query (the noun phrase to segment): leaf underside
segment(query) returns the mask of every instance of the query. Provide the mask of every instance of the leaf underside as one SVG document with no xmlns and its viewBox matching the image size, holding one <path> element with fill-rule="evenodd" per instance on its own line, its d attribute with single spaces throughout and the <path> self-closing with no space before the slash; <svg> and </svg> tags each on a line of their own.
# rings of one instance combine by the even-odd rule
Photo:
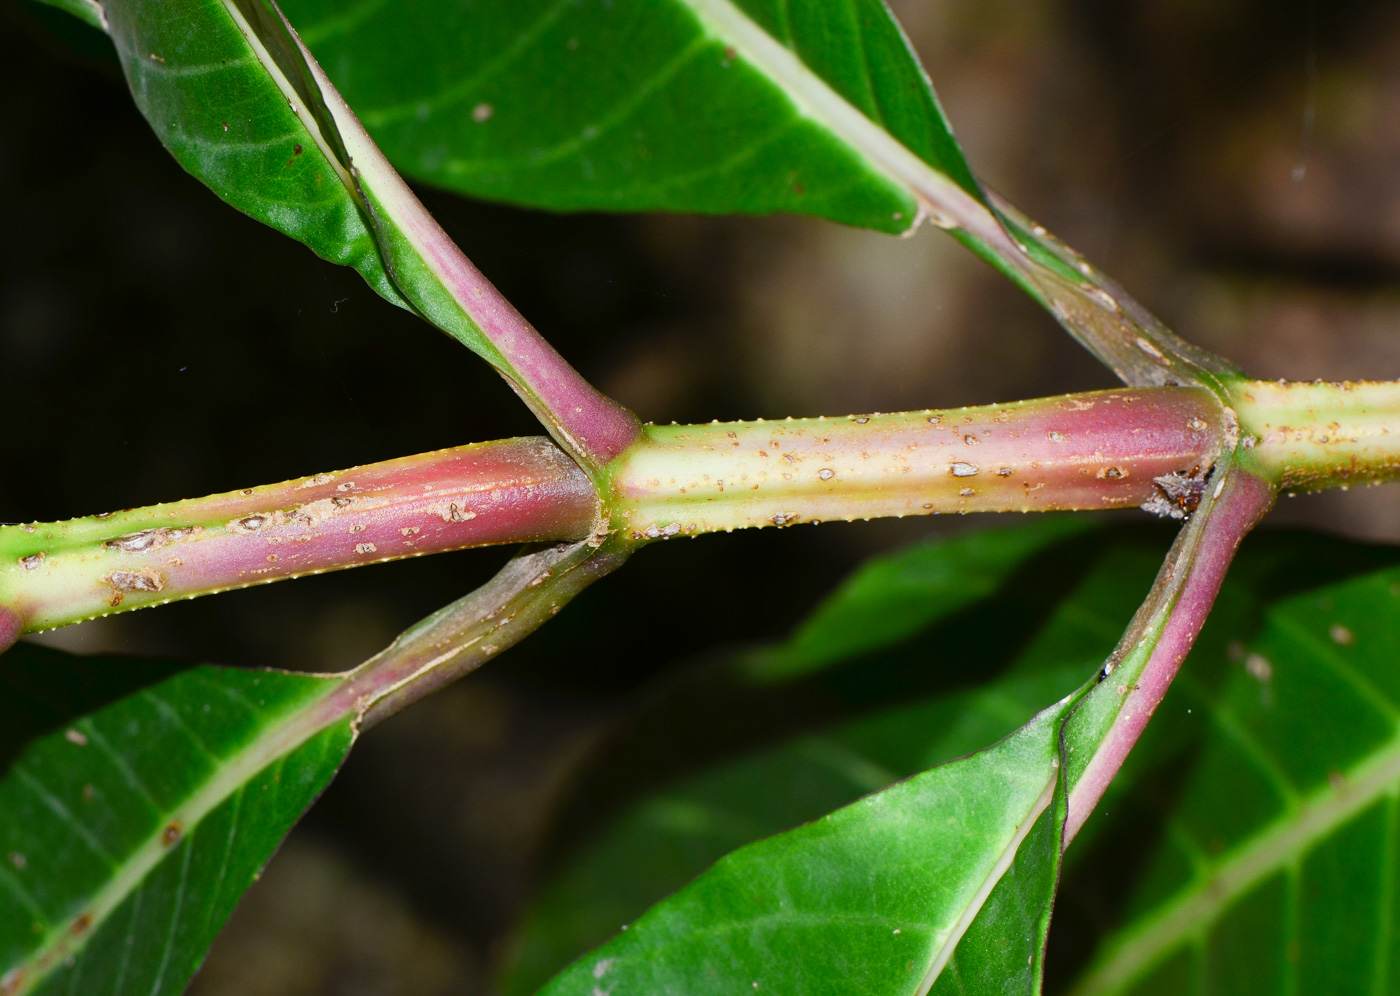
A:
<svg viewBox="0 0 1400 996">
<path fill-rule="evenodd" d="M 105 8 L 110 33 L 138 107 L 177 162 L 232 206 L 311 247 L 320 257 L 355 268 L 382 297 L 405 307 L 385 266 L 368 223 L 337 169 L 299 117 L 296 104 L 279 89 L 220 0 L 109 0 Z"/>
<path fill-rule="evenodd" d="M 348 718 L 288 750 L 268 749 L 281 723 L 322 697 L 332 682 L 315 676 L 156 664 L 127 659 L 83 659 L 21 643 L 0 660 L 0 993 L 180 993 L 233 908 L 291 827 L 334 775 L 353 740 Z"/>
<path fill-rule="evenodd" d="M 363 1 L 348 8 L 328 0 L 291 0 L 287 12 L 326 70 L 392 160 L 413 177 L 475 196 L 559 209 L 704 211 L 714 213 L 803 213 L 888 232 L 907 232 L 927 208 L 961 241 L 1045 306 L 1082 343 L 1130 384 L 1200 383 L 1239 375 L 1233 366 L 1181 341 L 1108 279 L 1019 213 L 979 190 L 917 57 L 882 0 L 585 0 Z M 386 300 L 417 311 L 499 365 L 474 323 L 408 289 L 421 247 L 403 257 L 392 219 L 365 217 L 342 146 L 307 75 L 266 0 L 108 0 L 104 15 L 136 101 L 173 156 L 229 203 L 308 245 L 324 258 L 355 267 Z M 77 0 L 48 0 L 71 11 Z M 245 39 L 238 22 L 254 26 Z"/>
</svg>

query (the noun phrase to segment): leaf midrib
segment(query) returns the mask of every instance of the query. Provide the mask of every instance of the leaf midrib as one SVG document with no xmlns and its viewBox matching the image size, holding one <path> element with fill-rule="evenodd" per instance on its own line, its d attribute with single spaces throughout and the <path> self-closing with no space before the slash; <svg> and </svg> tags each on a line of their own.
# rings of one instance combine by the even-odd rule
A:
<svg viewBox="0 0 1400 996">
<path fill-rule="evenodd" d="M 730 0 L 681 0 L 711 37 L 734 50 L 776 84 L 801 115 L 819 124 L 864 157 L 873 168 L 906 189 L 925 209 L 951 215 L 969 233 L 994 246 L 1005 246 L 1010 240 L 990 209 L 949 177 L 941 173 L 844 98 L 790 50 L 766 32 Z M 918 222 L 911 218 L 911 229 Z"/>
<path fill-rule="evenodd" d="M 1400 779 L 1400 730 L 1392 739 L 1366 759 L 1342 774 L 1341 788 L 1323 787 L 1230 851 L 1210 876 L 1200 879 L 1119 940 L 1073 991 L 1078 996 L 1118 991 L 1162 961 L 1179 944 L 1218 919 L 1225 909 L 1273 874 L 1285 868 L 1393 788 Z"/>
</svg>

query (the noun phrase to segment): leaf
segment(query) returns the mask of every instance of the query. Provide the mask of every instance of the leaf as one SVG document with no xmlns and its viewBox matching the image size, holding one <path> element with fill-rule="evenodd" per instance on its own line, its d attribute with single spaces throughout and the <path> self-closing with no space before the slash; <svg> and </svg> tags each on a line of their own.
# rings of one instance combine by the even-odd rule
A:
<svg viewBox="0 0 1400 996">
<path fill-rule="evenodd" d="M 1094 836 L 1071 849 L 1063 923 L 1084 923 L 1083 909 L 1117 920 L 1073 989 L 1079 993 L 1390 992 L 1394 987 L 1396 854 L 1400 807 L 1400 690 L 1395 664 L 1400 647 L 1400 567 L 1394 550 L 1369 549 L 1314 537 L 1269 537 L 1250 546 L 1224 592 L 1216 615 L 1090 830 Z M 1068 958 L 1087 949 L 1094 940 L 1073 935 L 1064 942 Z"/>
<path fill-rule="evenodd" d="M 595 989 L 652 992 L 741 991 L 748 988 L 815 993 L 881 992 L 924 993 L 939 975 L 985 899 L 1016 857 L 1016 850 L 1057 795 L 1058 725 L 1070 701 L 1065 699 L 995 746 L 908 779 L 807 825 L 734 851 L 689 886 L 651 909 L 625 932 L 557 976 L 542 992 L 592 994 Z"/>
<path fill-rule="evenodd" d="M 539 987 L 558 967 L 617 932 L 619 925 L 635 920 L 647 906 L 679 887 L 731 850 L 810 820 L 897 780 L 1006 736 L 1031 717 L 1039 704 L 1061 697 L 1081 683 L 1086 663 L 1078 661 L 1031 675 L 1016 674 L 985 688 L 898 708 L 815 735 L 807 735 L 669 787 L 631 806 L 570 862 L 543 897 L 520 934 L 517 961 L 502 983 L 507 996 L 523 996 Z"/>
<path fill-rule="evenodd" d="M 327 676 L 72 657 L 22 643 L 0 658 L 0 996 L 64 992 L 181 992 L 233 907 L 296 820 L 334 775 L 359 730 L 476 667 L 527 635 L 623 558 L 582 543 L 523 552 L 482 588 L 419 623 L 358 669 Z"/>
<path fill-rule="evenodd" d="M 177 161 L 237 209 L 306 244 L 323 258 L 355 268 L 377 292 L 401 307 L 407 307 L 384 266 L 373 234 L 321 138 L 308 108 L 283 95 L 220 0 L 182 0 L 178 3 L 109 2 L 104 5 L 107 25 L 138 106 Z"/>
<path fill-rule="evenodd" d="M 1091 528 L 1082 516 L 1051 517 L 1023 528 L 988 529 L 949 541 L 934 538 L 889 555 L 872 558 L 851 576 L 834 595 L 818 606 L 792 637 L 779 646 L 755 652 L 744 661 L 751 678 L 763 681 L 786 679 L 894 645 L 958 611 L 993 594 L 1032 557 Z"/>
<path fill-rule="evenodd" d="M 1231 983 L 1193 991 L 1236 992 L 1260 942 L 1269 966 L 1284 965 L 1289 951 L 1277 937 L 1278 878 L 1298 875 L 1288 895 L 1320 897 L 1298 907 L 1303 924 L 1348 926 L 1298 938 L 1303 968 L 1365 978 L 1371 971 L 1380 916 L 1375 868 L 1393 868 L 1376 836 L 1357 850 L 1357 837 L 1379 830 L 1400 796 L 1400 768 L 1390 767 L 1400 689 L 1394 673 L 1400 576 L 1396 553 L 1307 536 L 1264 534 L 1247 542 L 1200 641 L 1118 782 L 1067 854 L 1070 864 L 1051 941 L 1050 971 L 1062 978 L 1096 941 L 1084 929 L 1113 914 L 1129 923 L 1114 934 L 1078 992 L 1174 992 L 1188 989 L 1178 973 L 1243 966 Z M 1027 619 L 1013 580 L 983 598 L 989 609 L 969 617 L 964 610 L 856 654 L 868 682 L 880 686 L 918 655 L 949 669 L 969 666 L 950 635 L 971 625 L 993 632 L 998 616 L 1032 625 L 1024 640 L 987 645 L 982 663 L 1001 676 L 983 689 L 947 693 L 830 727 L 713 768 L 628 806 L 568 861 L 523 926 L 514 965 L 502 980 L 506 996 L 523 996 L 558 966 L 592 946 L 725 853 L 1007 731 L 1040 702 L 1066 691 L 1104 655 L 1154 568 L 1154 530 L 1122 530 L 1070 538 L 1043 553 L 1059 566 L 1062 594 L 1046 620 Z M 1029 992 L 1004 941 L 1032 933 L 1039 908 L 1023 896 L 1043 895 L 1050 862 L 1014 865 L 962 941 L 935 992 L 976 992 L 977 970 Z M 1262 851 L 1321 827 L 1323 838 L 1272 855 L 1277 866 L 1262 883 L 1239 877 Z M 910 575 L 918 562 L 915 549 L 870 563 L 859 576 Z M 954 560 L 962 540 L 921 550 L 930 578 Z M 1312 808 L 1287 810 L 1278 787 L 1288 783 Z M 1297 991 L 1347 991 L 1335 977 Z M 814 615 L 851 608 L 840 594 Z M 1021 848 L 1026 859 L 1045 842 L 1033 833 Z M 1237 888 L 1248 886 L 1237 900 L 1223 902 L 1217 890 Z M 724 729 L 720 704 L 707 719 L 712 730 Z M 1269 661 L 1270 682 L 1255 678 L 1263 659 Z M 1259 992 L 1279 991 L 1261 970 Z M 1252 927 L 1259 908 L 1273 911 Z"/>
<path fill-rule="evenodd" d="M 783 645 L 720 667 L 735 683 L 726 697 L 687 678 L 611 753 L 629 783 L 646 783 L 648 775 L 627 762 L 638 756 L 693 758 L 705 745 L 674 734 L 689 725 L 703 732 L 711 754 L 751 741 L 747 726 L 771 730 L 817 701 L 806 728 L 776 747 L 769 743 L 740 761 L 729 760 L 626 806 L 562 868 L 517 936 L 515 962 L 501 982 L 508 996 L 530 993 L 561 967 L 737 847 L 812 820 L 871 791 L 1005 737 L 1042 707 L 1072 691 L 1098 666 L 1152 575 L 1164 536 L 1158 529 L 1110 538 L 1067 516 L 915 546 L 868 562 Z M 1021 944 L 1015 959 L 1000 938 L 1034 938 L 1053 889 L 1058 835 L 1038 831 L 1026 841 L 1038 851 L 999 882 L 987 910 L 960 944 L 951 969 L 969 981 L 978 974 L 975 951 L 1004 955 L 1025 971 L 1028 948 L 1039 965 L 1039 943 Z M 846 639 L 817 672 L 782 665 L 786 661 L 805 662 L 820 633 L 867 632 L 866 640 Z M 863 715 L 834 723 L 822 704 L 836 696 Z M 1043 578 L 1056 569 L 1062 602 L 1046 603 Z M 881 584 L 890 594 L 897 625 L 887 625 L 879 595 Z M 579 790 L 586 806 L 607 790 L 590 780 Z M 746 705 L 743 684 L 756 680 L 766 697 Z M 959 591 L 960 570 L 965 568 L 968 591 Z M 1026 899 L 1038 889 L 1044 900 L 1037 906 Z M 778 669 L 751 667 L 753 657 Z M 569 815 L 561 825 L 578 825 L 578 815 Z M 984 958 L 984 971 L 1001 971 Z"/>
<path fill-rule="evenodd" d="M 22 643 L 0 660 L 3 775 L 0 779 L 0 991 L 9 996 L 33 992 L 181 992 L 234 906 L 288 830 L 335 773 L 353 739 L 349 714 L 329 724 L 308 722 L 340 681 L 315 676 L 204 667 L 186 669 L 121 660 L 84 660 Z"/>
<path fill-rule="evenodd" d="M 469 195 L 554 208 L 813 214 L 888 231 L 907 230 L 919 210 L 912 193 L 862 146 L 870 142 L 898 143 L 906 157 L 949 177 L 974 196 L 977 188 L 923 72 L 896 22 L 880 0 L 788 4 L 765 0 L 619 0 L 499 0 L 469 4 L 364 2 L 350 7 L 327 0 L 293 0 L 286 12 L 390 157 L 411 175 Z"/>
<path fill-rule="evenodd" d="M 469 4 L 364 0 L 348 8 L 334 0 L 289 0 L 285 10 L 391 160 L 416 178 L 468 195 L 554 209 L 728 213 L 796 212 L 888 232 L 907 232 L 927 215 L 1051 310 L 1078 340 L 1131 384 L 1196 383 L 1239 373 L 1232 365 L 1181 341 L 1118 286 L 1009 205 L 984 194 L 960 150 L 923 67 L 883 0 L 477 0 Z"/>
<path fill-rule="evenodd" d="M 354 267 L 386 300 L 414 311 L 482 356 L 501 373 L 576 460 L 595 470 L 625 448 L 641 429 L 635 417 L 585 382 L 472 265 L 423 207 L 367 135 L 270 0 L 105 0 L 101 12 L 137 105 L 169 151 L 190 172 L 231 205 L 306 244 L 325 259 Z"/>
<path fill-rule="evenodd" d="M 964 994 L 986 994 L 1039 996 L 1044 975 L 1046 942 L 1058 882 L 1063 846 L 1063 829 L 1066 807 L 1061 792 L 1053 809 L 1044 813 L 1018 850 L 1014 862 L 983 905 L 930 992 L 937 996 L 960 996 Z"/>
<path fill-rule="evenodd" d="M 799 5 L 763 0 L 482 0 L 468 6 L 364 0 L 350 9 L 321 0 L 293 0 L 290 12 L 374 132 L 413 175 L 465 193 L 555 208 L 652 209 L 756 213 L 795 211 L 897 233 L 929 216 L 1054 313 L 1070 333 L 1131 385 L 1200 384 L 1214 387 L 1241 374 L 1231 364 L 1183 342 L 1112 281 L 1009 205 L 984 195 L 957 146 L 923 69 L 882 0 L 813 0 Z M 389 301 L 412 308 L 495 364 L 584 465 L 607 463 L 634 437 L 636 421 L 610 407 L 561 360 L 467 262 L 405 187 L 268 0 L 180 0 L 177 8 L 144 0 L 111 0 L 96 14 L 77 0 L 47 0 L 110 30 L 138 104 L 177 159 L 230 203 L 308 244 L 323 257 L 354 266 Z"/>
</svg>

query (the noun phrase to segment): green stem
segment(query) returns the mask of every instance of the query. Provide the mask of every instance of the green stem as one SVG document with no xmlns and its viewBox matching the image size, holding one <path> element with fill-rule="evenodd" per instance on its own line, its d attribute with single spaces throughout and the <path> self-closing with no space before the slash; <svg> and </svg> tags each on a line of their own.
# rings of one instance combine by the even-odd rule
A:
<svg viewBox="0 0 1400 996">
<path fill-rule="evenodd" d="M 1241 442 L 1251 467 L 1283 489 L 1315 490 L 1400 479 L 1400 382 L 1328 382 L 1240 381 L 1229 386 L 1230 402 L 1239 417 Z"/>
</svg>

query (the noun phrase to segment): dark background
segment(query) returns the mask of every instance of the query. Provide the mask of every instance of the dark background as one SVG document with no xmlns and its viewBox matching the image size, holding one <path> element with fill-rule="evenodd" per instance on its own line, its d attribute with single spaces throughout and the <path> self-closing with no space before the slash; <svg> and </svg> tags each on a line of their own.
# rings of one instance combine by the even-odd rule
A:
<svg viewBox="0 0 1400 996">
<path fill-rule="evenodd" d="M 133 107 L 102 39 L 46 10 L 0 0 L 0 395 L 10 416 L 0 437 L 0 522 L 53 519 L 239 488 L 455 444 L 539 431 L 501 382 L 466 350 L 375 297 L 355 276 L 225 207 L 168 159 Z M 893 4 L 925 61 L 974 166 L 987 182 L 1102 266 L 1187 337 L 1226 354 L 1259 377 L 1398 378 L 1400 362 L 1400 5 L 1284 0 L 906 0 Z M 863 557 L 920 536 L 983 524 L 940 518 L 703 537 L 649 548 L 497 664 L 372 733 L 236 915 L 193 990 L 213 994 L 421 994 L 480 991 L 493 951 L 535 885 L 538 857 L 560 833 L 549 821 L 590 750 L 623 715 L 637 690 L 676 661 L 783 634 Z M 425 191 L 427 203 L 483 270 L 587 376 L 648 419 L 690 421 L 975 404 L 1111 385 L 1109 377 L 1009 285 L 935 230 L 901 241 L 806 219 L 560 216 L 480 204 Z M 376 651 L 404 626 L 482 582 L 505 560 L 505 551 L 472 551 L 347 572 L 115 617 L 40 637 L 64 649 L 170 655 L 236 665 L 339 670 Z M 1388 542 L 1400 536 L 1400 504 L 1390 487 L 1285 501 L 1274 518 Z"/>
</svg>

